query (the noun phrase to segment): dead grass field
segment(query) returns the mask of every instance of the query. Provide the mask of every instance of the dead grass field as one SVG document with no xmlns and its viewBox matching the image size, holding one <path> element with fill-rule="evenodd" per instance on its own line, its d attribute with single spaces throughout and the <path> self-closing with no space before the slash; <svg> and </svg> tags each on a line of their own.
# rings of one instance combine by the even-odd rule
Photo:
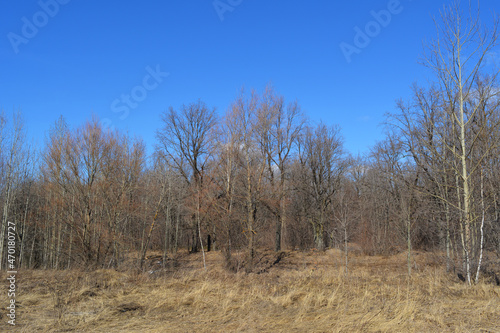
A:
<svg viewBox="0 0 500 333">
<path fill-rule="evenodd" d="M 259 254 L 258 273 L 230 272 L 223 268 L 224 261 L 220 252 L 207 253 L 207 271 L 203 270 L 200 255 L 180 255 L 167 271 L 138 273 L 132 271 L 99 270 L 91 272 L 77 271 L 52 271 L 32 270 L 18 272 L 17 323 L 15 330 L 6 324 L 5 310 L 7 297 L 0 297 L 2 315 L 0 332 L 292 332 L 500 332 L 500 287 L 484 282 L 469 288 L 452 275 L 446 274 L 434 255 L 419 252 L 415 256 L 415 268 L 411 279 L 407 278 L 406 258 L 404 254 L 388 257 L 350 256 L 349 275 L 345 275 L 340 251 L 330 250 L 324 253 L 287 252 L 277 264 L 273 253 Z M 3 273 L 2 278 L 2 295 L 6 295 L 7 282 Z M 149 260 L 153 271 L 157 259 Z"/>
</svg>

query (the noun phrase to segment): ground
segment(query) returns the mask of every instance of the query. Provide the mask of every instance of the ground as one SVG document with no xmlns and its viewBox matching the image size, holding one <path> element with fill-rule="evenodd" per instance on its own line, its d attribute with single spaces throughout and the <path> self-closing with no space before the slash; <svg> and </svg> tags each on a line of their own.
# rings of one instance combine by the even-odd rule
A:
<svg viewBox="0 0 500 333">
<path fill-rule="evenodd" d="M 150 255 L 146 272 L 139 272 L 130 265 L 128 269 L 91 271 L 77 270 L 50 271 L 38 270 L 19 271 L 17 275 L 18 282 L 16 327 L 7 326 L 6 312 L 7 297 L 0 297 L 1 313 L 0 332 L 248 332 L 500 332 L 500 287 L 485 279 L 477 285 L 469 287 L 460 281 L 454 273 L 446 273 L 441 257 L 432 253 L 415 253 L 412 265 L 412 274 L 409 278 L 405 253 L 388 257 L 350 254 L 347 274 L 341 250 L 329 250 L 325 252 L 258 252 L 256 268 L 253 273 L 245 273 L 237 256 L 232 263 L 232 269 L 225 268 L 223 255 L 219 252 L 207 252 L 207 268 L 204 270 L 201 254 L 190 255 L 182 253 L 170 259 L 164 269 L 160 256 Z M 2 293 L 6 295 L 7 279 L 3 273 L 4 288 Z"/>
</svg>

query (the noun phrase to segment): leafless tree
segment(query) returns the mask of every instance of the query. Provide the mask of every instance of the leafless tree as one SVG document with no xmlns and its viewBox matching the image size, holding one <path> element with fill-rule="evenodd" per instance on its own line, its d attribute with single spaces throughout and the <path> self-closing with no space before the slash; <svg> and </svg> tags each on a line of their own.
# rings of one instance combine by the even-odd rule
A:
<svg viewBox="0 0 500 333">
<path fill-rule="evenodd" d="M 340 180 L 346 170 L 347 165 L 344 156 L 342 141 L 338 127 L 329 127 L 323 124 L 319 124 L 315 129 L 307 128 L 300 144 L 299 151 L 299 156 L 303 174 L 303 185 L 302 189 L 312 200 L 312 206 L 309 211 L 309 221 L 313 229 L 314 237 L 314 241 L 316 248 L 323 250 L 325 246 L 324 238 L 325 226 L 329 218 L 328 212 L 333 199 L 333 196 L 340 186 Z"/>
<path fill-rule="evenodd" d="M 20 111 L 12 113 L 11 124 L 9 127 L 7 119 L 3 112 L 0 113 L 0 185 L 2 205 L 2 216 L 0 230 L 0 269 L 4 269 L 7 258 L 5 248 L 6 230 L 8 222 L 15 223 L 16 229 L 16 236 L 19 240 L 19 229 L 21 228 L 20 221 L 12 215 L 12 205 L 16 197 L 18 191 L 22 185 L 22 178 L 28 169 L 28 164 L 31 154 L 26 142 L 24 124 Z"/>
<path fill-rule="evenodd" d="M 262 152 L 266 159 L 266 165 L 272 188 L 277 187 L 276 193 L 277 197 L 278 209 L 272 209 L 276 217 L 275 230 L 275 251 L 280 251 L 282 247 L 283 237 L 283 229 L 286 223 L 286 198 L 289 193 L 289 188 L 286 184 L 288 173 L 288 167 L 293 151 L 305 122 L 305 119 L 301 116 L 300 108 L 297 102 L 291 103 L 286 107 L 283 97 L 276 94 L 272 88 L 268 86 L 263 95 L 258 110 L 258 122 L 257 127 L 258 139 Z M 275 174 L 279 177 L 275 182 Z"/>
<path fill-rule="evenodd" d="M 486 155 L 491 148 L 476 159 L 472 158 L 478 148 L 478 133 L 494 129 L 498 126 L 488 127 L 484 126 L 474 135 L 475 118 L 480 117 L 481 108 L 488 96 L 483 93 L 491 94 L 492 90 L 487 88 L 493 86 L 499 72 L 494 73 L 482 83 L 485 88 L 480 92 L 475 86 L 482 76 L 483 65 L 488 54 L 497 43 L 497 32 L 498 22 L 496 18 L 493 28 L 489 30 L 482 26 L 479 16 L 479 7 L 475 12 L 470 1 L 467 15 L 463 13 L 460 1 L 456 0 L 450 5 L 445 7 L 441 13 L 441 21 L 437 24 L 437 38 L 428 44 L 428 50 L 422 62 L 435 73 L 442 95 L 442 104 L 453 130 L 451 141 L 446 142 L 444 149 L 449 152 L 453 161 L 452 166 L 453 174 L 456 178 L 457 202 L 455 206 L 460 213 L 460 222 L 464 268 L 468 283 L 471 284 L 472 271 L 478 264 L 478 244 L 474 238 L 477 233 L 478 223 L 478 214 L 481 210 L 478 199 L 477 188 L 473 182 L 480 170 Z"/>
<path fill-rule="evenodd" d="M 209 160 L 213 153 L 214 143 L 213 134 L 216 123 L 216 118 L 215 109 L 209 109 L 203 102 L 199 102 L 181 106 L 179 112 L 170 107 L 169 111 L 163 114 L 163 119 L 164 127 L 156 133 L 159 141 L 157 151 L 160 156 L 164 156 L 165 160 L 182 175 L 187 183 L 192 189 L 196 196 L 192 227 L 193 233 L 192 251 L 198 251 L 200 245 L 204 256 L 204 251 L 201 233 L 201 217 L 200 213 L 201 207 L 201 194 L 204 183 L 204 177 L 205 169 Z"/>
</svg>

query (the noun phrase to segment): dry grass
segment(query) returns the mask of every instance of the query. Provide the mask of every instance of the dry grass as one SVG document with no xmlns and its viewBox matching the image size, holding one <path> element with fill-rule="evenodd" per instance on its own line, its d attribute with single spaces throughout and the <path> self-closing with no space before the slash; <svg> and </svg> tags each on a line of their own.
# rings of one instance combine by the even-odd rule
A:
<svg viewBox="0 0 500 333">
<path fill-rule="evenodd" d="M 261 256 L 261 274 L 231 273 L 224 269 L 222 255 L 216 252 L 208 253 L 208 270 L 203 271 L 199 255 L 185 256 L 178 261 L 178 266 L 165 273 L 139 273 L 102 270 L 87 273 L 80 271 L 23 271 L 18 273 L 19 293 L 17 299 L 19 305 L 16 331 L 23 332 L 500 332 L 500 287 L 486 283 L 468 287 L 443 271 L 441 265 L 436 265 L 430 253 L 415 255 L 417 268 L 410 280 L 406 275 L 406 263 L 404 254 L 391 257 L 352 257 L 349 275 L 345 276 L 339 251 L 331 250 L 320 254 L 292 252 L 275 264 L 270 253 Z M 10 331 L 3 313 L 0 331 Z M 6 307 L 6 297 L 1 297 L 0 302 L 2 309 Z"/>
</svg>

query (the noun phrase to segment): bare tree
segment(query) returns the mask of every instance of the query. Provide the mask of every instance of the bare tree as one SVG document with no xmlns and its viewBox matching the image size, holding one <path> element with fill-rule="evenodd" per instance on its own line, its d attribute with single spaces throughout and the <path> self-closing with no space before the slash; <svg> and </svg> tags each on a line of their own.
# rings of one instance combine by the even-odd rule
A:
<svg viewBox="0 0 500 333">
<path fill-rule="evenodd" d="M 17 221 L 10 219 L 12 204 L 15 199 L 16 193 L 21 183 L 21 177 L 28 166 L 29 156 L 29 152 L 26 147 L 24 124 L 21 113 L 17 112 L 13 113 L 12 120 L 12 125 L 6 130 L 7 121 L 2 111 L 0 115 L 0 161 L 1 169 L 0 181 L 2 200 L 2 217 L 0 229 L 0 269 L 3 269 L 7 258 L 5 248 L 5 234 L 8 222 L 16 223 L 16 230 L 19 230 L 21 226 L 17 225 Z"/>
<path fill-rule="evenodd" d="M 132 142 L 126 137 L 116 132 L 104 131 L 97 118 L 93 117 L 82 126 L 73 131 L 68 129 L 63 119 L 58 121 L 50 135 L 43 155 L 44 159 L 42 170 L 49 199 L 46 203 L 50 216 L 46 219 L 51 222 L 46 224 L 47 233 L 44 239 L 45 266 L 59 268 L 64 245 L 67 244 L 67 262 L 75 255 L 86 265 L 117 265 L 122 258 L 123 236 L 127 231 L 127 222 L 135 205 L 131 199 L 139 181 L 144 163 L 144 145 L 139 141 Z M 74 238 L 78 246 L 73 246 Z"/>
<path fill-rule="evenodd" d="M 258 109 L 258 119 L 257 130 L 259 143 L 263 154 L 266 158 L 266 164 L 270 178 L 271 187 L 275 187 L 275 173 L 280 177 L 277 181 L 277 193 L 278 209 L 273 209 L 273 212 L 276 217 L 275 230 L 275 251 L 280 251 L 282 247 L 283 237 L 282 233 L 286 222 L 286 198 L 289 193 L 289 189 L 286 185 L 289 163 L 293 149 L 297 141 L 305 121 L 300 112 L 300 108 L 296 102 L 292 103 L 286 106 L 283 97 L 276 94 L 272 88 L 268 86 L 265 91 Z"/>
<path fill-rule="evenodd" d="M 340 136 L 340 131 L 338 127 L 328 127 L 323 124 L 319 124 L 315 129 L 307 128 L 301 143 L 299 156 L 304 176 L 303 184 L 302 188 L 312 200 L 312 205 L 309 212 L 309 221 L 313 229 L 314 238 L 314 242 L 317 249 L 323 250 L 325 246 L 324 239 L 325 225 L 329 219 L 328 213 L 335 193 L 339 188 L 341 178 L 346 170 L 347 165 L 343 155 L 343 149 L 342 140 Z"/>
<path fill-rule="evenodd" d="M 257 205 L 261 199 L 264 173 L 266 163 L 258 144 L 257 125 L 258 119 L 257 114 L 259 102 L 259 98 L 254 91 L 247 98 L 243 91 L 232 105 L 229 113 L 228 118 L 235 131 L 234 132 L 235 137 L 238 147 L 239 164 L 242 170 L 241 176 L 239 179 L 242 185 L 241 197 L 246 211 L 246 223 L 244 231 L 248 241 L 247 269 L 252 271 L 255 254 L 255 237 L 257 233 L 255 228 L 257 213 Z"/>
<path fill-rule="evenodd" d="M 445 147 L 450 153 L 455 162 L 452 167 L 456 180 L 458 201 L 457 205 L 460 215 L 462 246 L 464 254 L 464 267 L 467 281 L 470 285 L 473 266 L 478 264 L 475 237 L 477 225 L 477 211 L 481 210 L 477 203 L 481 200 L 474 200 L 475 195 L 473 180 L 476 174 L 480 172 L 484 154 L 474 161 L 471 157 L 477 148 L 477 141 L 472 132 L 474 122 L 486 97 L 477 91 L 475 84 L 481 77 L 481 71 L 487 55 L 497 43 L 497 35 L 498 20 L 496 20 L 491 31 L 482 26 L 479 17 L 479 7 L 475 13 L 470 2 L 468 15 L 464 15 L 462 11 L 460 1 L 455 0 L 450 6 L 446 6 L 441 14 L 441 24 L 436 24 L 438 37 L 429 44 L 429 49 L 424 59 L 424 64 L 434 71 L 438 80 L 442 93 L 444 107 L 456 136 L 456 146 L 454 140 Z M 495 82 L 498 72 L 496 72 L 483 84 L 490 86 Z"/>
<path fill-rule="evenodd" d="M 235 235 L 240 226 L 235 215 L 235 205 L 237 204 L 236 191 L 236 180 L 240 171 L 239 159 L 240 141 L 240 137 L 238 136 L 237 119 L 232 109 L 226 113 L 223 121 L 219 124 L 217 132 L 217 145 L 213 181 L 217 191 L 214 195 L 218 214 L 218 219 L 222 224 L 218 226 L 221 230 L 221 234 L 225 239 L 223 249 L 227 265 L 231 263 L 232 248 L 235 244 Z"/>
<path fill-rule="evenodd" d="M 192 251 L 197 251 L 200 245 L 204 257 L 204 251 L 201 233 L 201 217 L 200 213 L 201 198 L 200 198 L 204 180 L 204 173 L 208 162 L 213 152 L 214 143 L 212 139 L 213 132 L 216 122 L 215 109 L 209 109 L 203 102 L 199 101 L 188 106 L 183 105 L 179 111 L 175 111 L 172 107 L 163 116 L 164 127 L 156 133 L 159 143 L 157 150 L 160 155 L 164 157 L 166 161 L 182 175 L 187 183 L 195 193 L 196 197 L 192 227 L 193 233 Z"/>
</svg>

